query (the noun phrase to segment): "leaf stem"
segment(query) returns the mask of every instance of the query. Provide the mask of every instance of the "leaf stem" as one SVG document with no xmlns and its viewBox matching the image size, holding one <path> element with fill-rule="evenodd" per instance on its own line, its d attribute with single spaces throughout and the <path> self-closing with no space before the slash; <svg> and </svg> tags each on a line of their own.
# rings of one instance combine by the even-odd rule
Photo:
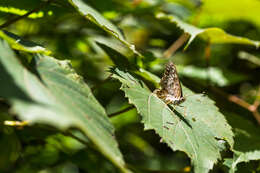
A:
<svg viewBox="0 0 260 173">
<path fill-rule="evenodd" d="M 223 91 L 214 87 L 211 87 L 213 91 L 214 91 L 218 93 L 226 98 L 231 102 L 232 102 L 246 109 L 253 114 L 254 117 L 259 125 L 260 125 L 260 115 L 258 111 L 258 108 L 260 104 L 259 100 L 260 94 L 260 85 L 259 88 L 256 100 L 255 101 L 253 104 L 250 104 L 244 100 L 234 95 L 229 95 L 231 94 L 226 93 Z"/>
<path fill-rule="evenodd" d="M 108 115 L 108 117 L 112 117 L 120 114 L 128 111 L 136 107 L 132 106 L 130 106 L 122 110 Z"/>
<path fill-rule="evenodd" d="M 212 42 L 208 41 L 207 45 L 206 45 L 204 53 L 205 53 L 205 58 L 207 66 L 208 68 L 210 64 L 209 63 L 211 55 L 211 43 Z"/>
<path fill-rule="evenodd" d="M 259 125 L 260 125 L 260 115 L 258 111 L 258 108 L 260 104 L 259 98 L 260 96 L 260 85 L 259 88 L 255 102 L 252 105 L 240 98 L 234 95 L 231 95 L 219 89 L 212 87 L 211 88 L 215 91 L 229 100 L 229 101 L 234 103 L 246 109 L 251 112 Z M 209 67 L 209 62 L 211 54 L 211 45 L 209 41 L 205 49 L 205 56 L 207 67 L 208 69 Z"/>
<path fill-rule="evenodd" d="M 53 0 L 47 0 L 47 1 L 42 3 L 36 8 L 32 10 L 21 16 L 19 16 L 9 20 L 1 25 L 0 24 L 0 29 L 2 29 L 18 21 L 19 20 L 20 20 L 28 16 L 33 13 L 37 12 L 41 9 L 50 4 L 51 1 L 55 1 Z"/>
<path fill-rule="evenodd" d="M 204 51 L 205 60 L 206 62 L 206 66 L 208 70 L 207 71 L 207 85 L 211 84 L 210 83 L 210 80 L 209 75 L 210 77 L 210 72 L 209 67 L 210 69 L 210 64 L 211 50 L 211 45 L 210 41 L 208 41 Z"/>
<path fill-rule="evenodd" d="M 259 88 L 257 96 L 255 102 L 252 104 L 249 103 L 235 95 L 230 94 L 220 89 L 210 85 L 208 89 L 219 96 L 224 98 L 228 100 L 230 102 L 232 102 L 236 104 L 241 107 L 245 108 L 246 109 L 250 112 L 251 112 L 254 117 L 259 125 L 260 125 L 260 114 L 258 110 L 258 109 L 260 105 L 260 86 L 259 84 Z M 206 87 L 205 84 L 200 83 L 194 80 L 190 79 L 193 83 L 193 85 L 195 85 L 199 87 Z"/>
<path fill-rule="evenodd" d="M 172 44 L 166 51 L 164 51 L 163 55 L 165 58 L 169 58 L 183 45 L 188 39 L 190 37 L 188 33 L 184 33 L 173 43 Z"/>
</svg>

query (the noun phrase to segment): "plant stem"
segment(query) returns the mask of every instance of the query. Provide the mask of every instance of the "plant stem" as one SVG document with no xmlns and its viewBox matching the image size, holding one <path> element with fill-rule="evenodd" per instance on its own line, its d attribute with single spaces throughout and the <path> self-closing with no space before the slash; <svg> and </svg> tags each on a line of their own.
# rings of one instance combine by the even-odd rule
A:
<svg viewBox="0 0 260 173">
<path fill-rule="evenodd" d="M 212 90 L 221 95 L 231 102 L 232 102 L 248 110 L 248 111 L 252 113 L 258 124 L 260 125 L 260 115 L 258 111 L 258 108 L 260 104 L 258 100 L 258 96 L 256 99 L 254 103 L 252 104 L 250 104 L 242 99 L 234 95 L 229 95 L 231 94 L 226 93 L 223 91 L 214 87 L 211 87 Z M 259 96 L 260 94 L 260 88 L 259 86 L 258 95 Z"/>
<path fill-rule="evenodd" d="M 28 16 L 33 13 L 37 12 L 41 9 L 50 4 L 51 1 L 55 1 L 53 0 L 47 0 L 47 1 L 42 3 L 36 8 L 32 10 L 21 16 L 16 17 L 10 20 L 9 20 L 1 25 L 0 24 L 0 29 L 2 29 L 18 21 L 19 20 L 20 20 Z"/>
<path fill-rule="evenodd" d="M 184 33 L 169 47 L 163 54 L 165 58 L 170 58 L 183 44 L 187 41 L 190 36 L 188 33 Z"/>
<path fill-rule="evenodd" d="M 128 107 L 122 110 L 108 115 L 108 117 L 112 117 L 120 114 L 128 111 L 136 107 L 133 106 L 129 106 L 131 107 Z"/>
<path fill-rule="evenodd" d="M 210 83 L 210 70 L 209 72 L 210 64 L 211 50 L 211 45 L 210 41 L 208 41 L 207 46 L 205 48 L 204 53 L 206 64 L 207 70 L 208 68 L 207 73 L 207 84 L 209 87 Z"/>
</svg>

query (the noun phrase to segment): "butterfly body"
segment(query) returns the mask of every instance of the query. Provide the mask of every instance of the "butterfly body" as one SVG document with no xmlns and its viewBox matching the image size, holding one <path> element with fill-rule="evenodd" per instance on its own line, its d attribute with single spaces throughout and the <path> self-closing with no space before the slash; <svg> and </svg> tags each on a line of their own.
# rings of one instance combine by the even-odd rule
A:
<svg viewBox="0 0 260 173">
<path fill-rule="evenodd" d="M 183 96 L 181 85 L 178 76 L 177 71 L 175 66 L 172 62 L 168 62 L 170 63 L 167 63 L 164 74 L 160 82 L 161 89 L 156 89 L 154 92 L 155 94 L 167 104 L 178 104 L 185 100 L 185 99 Z"/>
</svg>

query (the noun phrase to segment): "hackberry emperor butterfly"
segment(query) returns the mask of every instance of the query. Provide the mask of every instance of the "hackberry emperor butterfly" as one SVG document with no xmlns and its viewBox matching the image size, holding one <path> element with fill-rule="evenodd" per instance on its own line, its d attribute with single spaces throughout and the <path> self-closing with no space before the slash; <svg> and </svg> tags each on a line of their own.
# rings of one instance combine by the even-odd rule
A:
<svg viewBox="0 0 260 173">
<path fill-rule="evenodd" d="M 176 105 L 181 103 L 181 102 L 185 100 L 185 99 L 183 96 L 181 85 L 179 80 L 176 68 L 174 64 L 170 61 L 169 61 L 166 66 L 164 74 L 160 82 L 161 89 L 156 89 L 154 92 L 155 94 L 167 104 L 171 104 L 171 103 Z"/>
</svg>

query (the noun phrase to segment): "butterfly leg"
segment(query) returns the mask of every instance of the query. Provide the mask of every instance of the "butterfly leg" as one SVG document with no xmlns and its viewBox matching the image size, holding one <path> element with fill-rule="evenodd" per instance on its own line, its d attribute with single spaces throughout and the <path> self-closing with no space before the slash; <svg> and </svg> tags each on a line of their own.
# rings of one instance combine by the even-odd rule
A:
<svg viewBox="0 0 260 173">
<path fill-rule="evenodd" d="M 172 109 L 175 110 L 176 110 L 176 105 L 172 104 L 171 105 Z"/>
<path fill-rule="evenodd" d="M 160 89 L 156 89 L 152 92 L 157 95 L 159 93 Z"/>
<path fill-rule="evenodd" d="M 185 106 L 184 108 L 184 117 L 186 117 L 186 110 L 187 110 Z"/>
</svg>

